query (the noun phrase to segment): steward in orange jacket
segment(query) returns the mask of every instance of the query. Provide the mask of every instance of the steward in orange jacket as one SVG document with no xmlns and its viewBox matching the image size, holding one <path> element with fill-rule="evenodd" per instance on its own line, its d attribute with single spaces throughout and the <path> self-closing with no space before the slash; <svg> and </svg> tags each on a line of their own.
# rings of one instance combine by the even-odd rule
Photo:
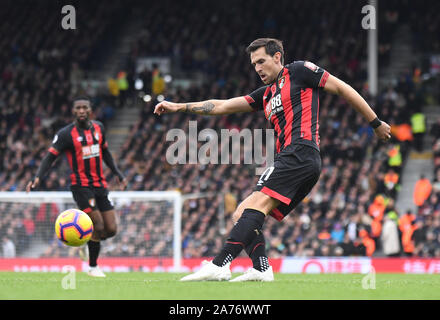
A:
<svg viewBox="0 0 440 320">
<path fill-rule="evenodd" d="M 418 181 L 416 183 L 414 190 L 413 199 L 415 204 L 419 207 L 423 205 L 425 201 L 429 198 L 430 195 L 432 190 L 432 186 L 429 179 L 426 178 L 422 175 Z"/>
<path fill-rule="evenodd" d="M 386 207 L 386 205 L 384 197 L 380 195 L 379 195 L 375 197 L 374 202 L 370 205 L 368 209 L 368 213 L 373 219 L 371 225 L 371 237 L 376 238 L 380 237 L 382 229 L 382 223 L 383 217 Z"/>
<path fill-rule="evenodd" d="M 372 256 L 375 251 L 376 247 L 375 241 L 371 238 L 369 236 L 367 231 L 363 229 L 359 231 L 359 235 L 362 240 L 363 245 L 366 247 L 366 255 L 370 257 Z"/>
<path fill-rule="evenodd" d="M 416 216 L 409 211 L 407 211 L 399 220 L 399 228 L 401 232 L 401 237 L 402 247 L 405 254 L 409 256 L 413 255 L 415 247 L 414 242 L 412 239 L 413 234 L 417 227 L 415 224 Z"/>
</svg>

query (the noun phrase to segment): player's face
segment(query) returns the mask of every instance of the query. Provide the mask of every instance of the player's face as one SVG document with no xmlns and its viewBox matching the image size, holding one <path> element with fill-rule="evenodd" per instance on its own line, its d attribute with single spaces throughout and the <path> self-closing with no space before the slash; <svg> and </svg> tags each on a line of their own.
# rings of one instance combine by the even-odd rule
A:
<svg viewBox="0 0 440 320">
<path fill-rule="evenodd" d="M 89 120 L 89 117 L 91 113 L 91 110 L 90 101 L 86 100 L 78 100 L 74 102 L 73 109 L 73 113 L 77 121 L 81 123 Z"/>
<path fill-rule="evenodd" d="M 264 84 L 270 84 L 277 80 L 275 79 L 282 68 L 280 58 L 281 60 L 281 53 L 277 52 L 272 56 L 266 53 L 265 47 L 262 47 L 250 53 L 251 63 L 260 77 Z"/>
</svg>

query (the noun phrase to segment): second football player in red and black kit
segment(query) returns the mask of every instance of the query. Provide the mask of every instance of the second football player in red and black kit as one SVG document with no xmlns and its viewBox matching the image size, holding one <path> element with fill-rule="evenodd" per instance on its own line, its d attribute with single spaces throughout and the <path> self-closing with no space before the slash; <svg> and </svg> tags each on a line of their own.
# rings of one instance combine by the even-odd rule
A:
<svg viewBox="0 0 440 320">
<path fill-rule="evenodd" d="M 55 136 L 46 156 L 44 157 L 33 181 L 29 182 L 26 189 L 28 192 L 37 186 L 49 170 L 53 163 L 60 154 L 64 153 L 68 160 L 71 170 L 70 178 L 72 195 L 79 209 L 87 213 L 92 219 L 94 226 L 94 231 L 91 239 L 88 243 L 90 268 L 89 275 L 101 277 L 105 276 L 96 264 L 100 250 L 100 241 L 115 236 L 117 229 L 115 210 L 108 197 L 108 184 L 103 173 L 103 161 L 118 178 L 121 189 L 126 189 L 127 181 L 117 167 L 109 150 L 105 135 L 104 125 L 98 121 L 91 120 L 90 116 L 92 111 L 90 98 L 84 97 L 78 97 L 73 102 L 73 113 L 75 121 L 58 131 Z"/>
</svg>

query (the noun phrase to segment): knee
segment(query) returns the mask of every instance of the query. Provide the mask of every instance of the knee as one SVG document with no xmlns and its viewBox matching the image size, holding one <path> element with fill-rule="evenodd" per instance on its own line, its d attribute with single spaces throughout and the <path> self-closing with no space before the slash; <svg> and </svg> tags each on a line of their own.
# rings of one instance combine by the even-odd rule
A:
<svg viewBox="0 0 440 320">
<path fill-rule="evenodd" d="M 109 238 L 114 237 L 117 233 L 117 226 L 115 225 L 110 227 L 105 230 L 105 238 Z"/>
<path fill-rule="evenodd" d="M 99 222 L 98 223 L 94 223 L 94 227 L 93 234 L 92 238 L 96 240 L 101 240 L 103 237 L 105 231 L 104 228 L 104 224 Z"/>
<path fill-rule="evenodd" d="M 271 197 L 264 193 L 260 191 L 258 191 L 254 193 L 251 209 L 252 208 L 261 212 L 265 214 L 266 215 L 268 214 L 275 208 L 280 204 L 280 201 Z"/>
<path fill-rule="evenodd" d="M 244 210 L 247 208 L 251 208 L 259 211 L 267 215 L 270 211 L 278 206 L 280 202 L 261 192 L 254 192 L 239 205 L 233 214 L 232 217 L 234 223 L 238 221 L 242 215 Z"/>
<path fill-rule="evenodd" d="M 252 207 L 255 205 L 256 201 L 256 199 L 258 195 L 254 192 L 240 203 L 232 215 L 232 219 L 235 224 L 241 217 L 245 209 L 252 206 Z"/>
</svg>

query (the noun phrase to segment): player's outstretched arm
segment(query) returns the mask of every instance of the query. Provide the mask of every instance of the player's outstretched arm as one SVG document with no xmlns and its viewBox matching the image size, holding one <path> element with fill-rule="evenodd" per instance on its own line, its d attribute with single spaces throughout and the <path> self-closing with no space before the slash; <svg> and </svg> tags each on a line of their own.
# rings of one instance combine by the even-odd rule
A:
<svg viewBox="0 0 440 320">
<path fill-rule="evenodd" d="M 329 75 L 324 87 L 324 91 L 325 90 L 331 93 L 337 94 L 341 96 L 357 111 L 367 120 L 374 129 L 376 135 L 380 140 L 386 141 L 391 138 L 390 130 L 390 126 L 386 122 L 379 120 L 376 114 L 373 110 L 357 91 L 355 90 L 349 85 L 343 81 L 334 76 Z"/>
<path fill-rule="evenodd" d="M 250 112 L 254 110 L 249 104 L 247 100 L 243 97 L 237 97 L 229 99 L 221 100 L 217 100 L 213 99 L 199 102 L 181 103 L 176 103 L 164 101 L 156 105 L 154 111 L 155 114 L 160 115 L 167 113 L 180 112 L 184 112 L 197 114 L 204 115 L 223 115 L 235 113 L 246 112 Z"/>
</svg>

